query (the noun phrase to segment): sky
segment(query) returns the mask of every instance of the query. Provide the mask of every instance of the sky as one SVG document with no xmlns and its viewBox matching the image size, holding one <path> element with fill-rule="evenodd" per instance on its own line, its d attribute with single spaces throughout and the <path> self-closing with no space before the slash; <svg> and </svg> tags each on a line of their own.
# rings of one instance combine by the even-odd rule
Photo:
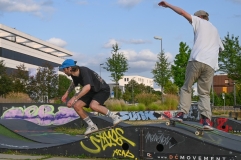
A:
<svg viewBox="0 0 241 160">
<path fill-rule="evenodd" d="M 123 53 L 128 61 L 129 68 L 125 75 L 137 75 L 149 78 L 153 78 L 152 70 L 157 60 L 157 56 L 161 50 L 161 41 L 162 43 L 162 48 L 171 65 L 175 57 L 179 52 L 179 42 L 185 42 L 191 49 L 193 44 L 193 29 L 186 19 L 172 11 L 171 9 L 158 6 L 159 0 L 0 0 L 0 23 L 40 39 L 64 48 L 74 53 L 72 59 L 76 60 L 80 66 L 86 66 L 98 73 L 105 79 L 107 83 L 111 83 L 110 73 L 105 70 L 100 68 L 100 64 L 106 62 L 107 58 L 111 57 L 112 45 L 117 43 L 121 49 L 119 52 Z M 168 3 L 179 7 L 192 14 L 199 10 L 204 10 L 209 13 L 209 21 L 217 28 L 222 39 L 228 34 L 241 37 L 241 0 L 167 0 Z M 154 36 L 162 37 L 162 40 L 155 40 Z"/>
</svg>

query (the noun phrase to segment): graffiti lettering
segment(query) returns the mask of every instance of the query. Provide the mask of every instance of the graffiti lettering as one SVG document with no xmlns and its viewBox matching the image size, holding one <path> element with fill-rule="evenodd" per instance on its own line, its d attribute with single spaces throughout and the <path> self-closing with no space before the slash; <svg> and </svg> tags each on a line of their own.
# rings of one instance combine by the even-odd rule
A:
<svg viewBox="0 0 241 160">
<path fill-rule="evenodd" d="M 153 111 L 145 111 L 131 112 L 127 112 L 123 111 L 118 113 L 120 114 L 120 115 L 123 120 L 154 120 L 162 118 L 161 119 L 163 118 L 160 113 Z"/>
<path fill-rule="evenodd" d="M 136 144 L 130 140 L 129 140 L 123 136 L 124 132 L 121 128 L 115 128 L 113 129 L 99 133 L 95 135 L 90 136 L 90 139 L 92 143 L 96 148 L 92 149 L 87 147 L 81 140 L 80 144 L 82 147 L 82 148 L 91 153 L 95 153 L 94 154 L 98 153 L 102 150 L 104 151 L 107 147 L 118 146 L 122 146 L 124 142 L 124 141 L 128 143 L 132 146 L 135 146 Z"/>
<path fill-rule="evenodd" d="M 218 118 L 216 119 L 217 123 L 217 129 L 227 132 L 230 130 L 233 130 L 232 127 L 227 125 L 226 123 L 228 119 L 226 118 Z"/>
<path fill-rule="evenodd" d="M 131 154 L 129 150 L 125 151 L 126 150 L 121 150 L 118 149 L 114 150 L 114 152 L 112 156 L 113 157 L 117 156 L 121 156 L 127 158 L 134 158 L 134 155 L 132 153 Z"/>
<path fill-rule="evenodd" d="M 170 141 L 172 138 L 173 137 L 167 136 L 166 136 L 161 132 L 157 134 L 155 133 L 156 134 L 152 134 L 148 132 L 145 137 L 146 142 L 156 142 L 163 145 L 168 145 Z M 170 148 L 174 145 L 169 145 L 169 149 Z"/>
<path fill-rule="evenodd" d="M 29 121 L 42 126 L 53 125 L 61 125 L 71 121 L 75 119 L 79 118 L 79 117 L 75 111 L 73 110 L 75 109 L 64 107 L 58 107 L 58 112 L 54 113 L 54 106 L 50 105 L 43 105 L 39 106 L 39 107 L 35 105 L 32 105 L 26 108 L 20 107 L 13 107 L 5 111 L 1 117 L 1 119 L 21 119 Z"/>
</svg>

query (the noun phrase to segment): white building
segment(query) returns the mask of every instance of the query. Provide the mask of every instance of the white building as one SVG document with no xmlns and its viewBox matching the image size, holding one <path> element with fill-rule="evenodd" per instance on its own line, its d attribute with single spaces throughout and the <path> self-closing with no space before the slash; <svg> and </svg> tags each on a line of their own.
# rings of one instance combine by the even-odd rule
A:
<svg viewBox="0 0 241 160">
<path fill-rule="evenodd" d="M 122 86 L 126 86 L 124 85 L 129 83 L 129 81 L 134 80 L 139 84 L 144 84 L 145 86 L 149 86 L 153 88 L 154 87 L 154 83 L 153 79 L 141 76 L 136 75 L 132 76 L 123 76 L 123 78 L 118 81 L 119 85 Z"/>
<path fill-rule="evenodd" d="M 64 61 L 64 57 L 72 56 L 73 54 L 69 51 L 60 47 L 54 45 L 45 41 L 39 39 L 24 33 L 12 28 L 8 27 L 4 25 L 0 24 L 0 60 L 4 60 L 5 67 L 7 68 L 7 73 L 10 73 L 17 68 L 15 67 L 20 65 L 24 63 L 25 66 L 27 70 L 34 69 L 41 67 L 46 63 L 50 64 L 54 67 L 59 67 L 62 63 Z"/>
</svg>

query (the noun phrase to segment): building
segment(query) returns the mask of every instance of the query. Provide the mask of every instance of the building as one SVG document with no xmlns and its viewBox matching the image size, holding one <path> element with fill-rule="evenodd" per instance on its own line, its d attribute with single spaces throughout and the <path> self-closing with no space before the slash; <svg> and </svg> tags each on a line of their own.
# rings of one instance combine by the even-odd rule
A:
<svg viewBox="0 0 241 160">
<path fill-rule="evenodd" d="M 144 77 L 142 76 L 134 75 L 136 76 L 123 76 L 123 78 L 118 81 L 119 85 L 121 86 L 125 86 L 125 84 L 128 84 L 131 80 L 135 80 L 138 84 L 144 84 L 145 86 L 149 86 L 153 88 L 154 84 L 154 83 L 153 79 Z"/>
<path fill-rule="evenodd" d="M 216 94 L 229 93 L 233 92 L 234 90 L 234 85 L 235 85 L 233 80 L 227 77 L 229 76 L 226 75 L 214 75 L 213 80 L 213 89 Z"/>
<path fill-rule="evenodd" d="M 19 65 L 24 63 L 25 66 L 27 70 L 34 69 L 36 69 L 43 66 L 44 64 L 48 63 L 52 65 L 54 67 L 59 67 L 62 63 L 64 61 L 64 57 L 72 56 L 73 54 L 69 51 L 67 50 L 47 42 L 39 39 L 17 30 L 13 28 L 8 27 L 4 25 L 0 24 L 0 60 L 4 60 L 5 67 L 7 68 L 7 73 L 10 73 L 17 68 L 15 67 Z"/>
</svg>

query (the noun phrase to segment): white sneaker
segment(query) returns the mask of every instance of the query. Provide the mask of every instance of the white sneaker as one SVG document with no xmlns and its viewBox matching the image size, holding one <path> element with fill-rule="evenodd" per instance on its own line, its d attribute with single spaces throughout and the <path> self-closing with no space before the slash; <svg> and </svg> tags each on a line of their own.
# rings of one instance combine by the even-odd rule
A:
<svg viewBox="0 0 241 160">
<path fill-rule="evenodd" d="M 91 125 L 93 126 L 88 126 L 84 134 L 87 135 L 93 132 L 94 132 L 98 131 L 98 127 L 95 125 Z"/>
<path fill-rule="evenodd" d="M 121 122 L 122 121 L 124 120 L 120 119 L 122 118 L 117 115 L 113 115 L 111 118 L 113 119 L 113 125 L 115 126 Z"/>
</svg>

